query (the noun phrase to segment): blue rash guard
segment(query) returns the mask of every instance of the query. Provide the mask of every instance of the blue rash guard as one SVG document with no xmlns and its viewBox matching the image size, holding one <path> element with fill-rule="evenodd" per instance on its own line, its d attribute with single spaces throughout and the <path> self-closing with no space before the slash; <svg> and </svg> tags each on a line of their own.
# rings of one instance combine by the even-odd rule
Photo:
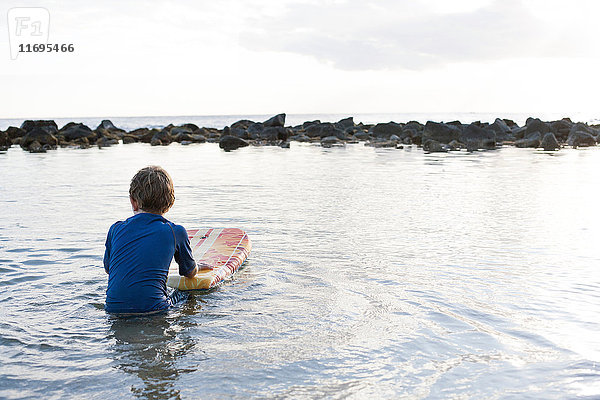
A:
<svg viewBox="0 0 600 400">
<path fill-rule="evenodd" d="M 115 222 L 108 231 L 104 261 L 104 268 L 109 275 L 105 311 L 112 313 L 144 313 L 163 310 L 171 305 L 168 294 L 166 283 L 169 268 L 173 255 L 179 266 L 179 275 L 186 275 L 194 271 L 195 265 L 187 233 L 183 226 L 173 224 L 160 215 L 148 213 L 139 213 L 123 221 Z"/>
</svg>

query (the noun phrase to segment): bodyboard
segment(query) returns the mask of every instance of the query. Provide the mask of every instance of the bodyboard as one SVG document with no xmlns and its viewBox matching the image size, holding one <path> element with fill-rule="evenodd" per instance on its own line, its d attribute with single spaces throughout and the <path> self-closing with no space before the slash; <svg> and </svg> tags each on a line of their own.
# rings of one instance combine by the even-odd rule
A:
<svg viewBox="0 0 600 400">
<path fill-rule="evenodd" d="M 198 267 L 198 272 L 195 277 L 191 278 L 184 277 L 179 275 L 177 263 L 173 261 L 170 267 L 167 282 L 167 286 L 184 291 L 189 290 L 208 290 L 217 286 L 236 272 L 249 255 L 251 248 L 251 241 L 243 230 L 235 228 L 221 228 L 217 229 L 191 229 L 187 231 L 189 236 L 192 253 Z"/>
</svg>

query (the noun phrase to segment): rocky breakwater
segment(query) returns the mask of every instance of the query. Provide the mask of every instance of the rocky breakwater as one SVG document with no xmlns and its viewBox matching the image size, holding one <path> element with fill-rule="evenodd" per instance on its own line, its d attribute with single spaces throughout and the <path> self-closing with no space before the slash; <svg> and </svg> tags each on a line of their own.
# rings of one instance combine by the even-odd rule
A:
<svg viewBox="0 0 600 400">
<path fill-rule="evenodd" d="M 510 120 L 497 118 L 493 123 L 474 122 L 467 124 L 456 121 L 443 123 L 430 121 L 424 124 L 414 121 L 402 123 L 390 122 L 371 124 L 355 123 L 351 116 L 336 122 L 308 121 L 295 126 L 285 126 L 286 114 L 279 114 L 261 122 L 243 119 L 221 129 L 202 127 L 189 123 L 178 125 L 168 125 L 162 128 L 140 128 L 128 131 L 118 128 L 110 120 L 103 120 L 94 130 L 82 123 L 71 122 L 60 128 L 51 120 L 27 120 L 19 127 L 10 127 L 5 131 L 0 131 L 0 150 L 5 150 L 14 145 L 19 145 L 25 150 L 32 152 L 44 152 L 59 147 L 72 147 L 87 148 L 91 146 L 104 147 L 120 143 L 127 144 L 141 142 L 156 146 L 165 146 L 175 142 L 185 145 L 195 143 L 217 143 L 225 151 L 230 151 L 251 145 L 256 146 L 268 145 L 289 148 L 291 141 L 313 143 L 326 147 L 343 146 L 349 143 L 363 143 L 367 146 L 376 147 L 399 148 L 409 145 L 415 145 L 427 152 L 468 151 L 491 150 L 504 145 L 513 145 L 517 147 L 540 148 L 547 151 L 555 151 L 567 146 L 572 147 L 595 146 L 600 140 L 600 126 L 572 122 L 569 118 L 546 122 L 536 118 L 528 118 L 525 125 L 521 126 Z"/>
</svg>

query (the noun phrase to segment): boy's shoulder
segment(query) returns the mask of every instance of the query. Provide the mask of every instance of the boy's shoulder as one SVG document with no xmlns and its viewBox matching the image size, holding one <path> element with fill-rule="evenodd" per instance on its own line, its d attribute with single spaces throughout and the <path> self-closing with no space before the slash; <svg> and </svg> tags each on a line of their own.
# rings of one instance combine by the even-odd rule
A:
<svg viewBox="0 0 600 400">
<path fill-rule="evenodd" d="M 187 230 L 181 225 L 176 224 L 170 221 L 166 221 L 170 224 L 174 231 L 177 236 L 183 236 L 187 237 Z"/>
<path fill-rule="evenodd" d="M 120 220 L 115 222 L 110 226 L 109 230 L 109 234 L 125 222 L 124 220 Z"/>
<path fill-rule="evenodd" d="M 128 227 L 132 225 L 134 226 L 139 223 L 145 224 L 149 222 L 148 219 L 152 222 L 158 221 L 164 223 L 169 222 L 162 216 L 157 214 L 143 213 L 139 213 L 134 215 L 133 215 L 124 220 L 120 220 L 113 223 L 109 229 L 109 233 L 115 230 L 127 229 Z"/>
</svg>

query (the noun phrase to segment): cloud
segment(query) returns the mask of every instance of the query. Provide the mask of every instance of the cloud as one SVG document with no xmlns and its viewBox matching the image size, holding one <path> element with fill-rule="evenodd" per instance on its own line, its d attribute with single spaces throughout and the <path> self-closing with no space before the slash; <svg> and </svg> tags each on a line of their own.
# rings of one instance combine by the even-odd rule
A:
<svg viewBox="0 0 600 400">
<path fill-rule="evenodd" d="M 251 27 L 240 35 L 240 44 L 252 50 L 284 52 L 313 56 L 340 69 L 349 70 L 409 69 L 421 70 L 456 62 L 476 62 L 524 57 L 544 57 L 559 54 L 566 56 L 581 55 L 581 47 L 573 44 L 576 40 L 565 33 L 565 26 L 548 26 L 548 22 L 536 17 L 535 10 L 518 0 L 495 0 L 476 8 L 442 11 L 430 2 L 410 0 L 387 0 L 372 2 L 361 0 L 336 1 L 330 0 L 326 2 L 289 4 L 284 14 L 267 16 L 251 22 Z"/>
</svg>

